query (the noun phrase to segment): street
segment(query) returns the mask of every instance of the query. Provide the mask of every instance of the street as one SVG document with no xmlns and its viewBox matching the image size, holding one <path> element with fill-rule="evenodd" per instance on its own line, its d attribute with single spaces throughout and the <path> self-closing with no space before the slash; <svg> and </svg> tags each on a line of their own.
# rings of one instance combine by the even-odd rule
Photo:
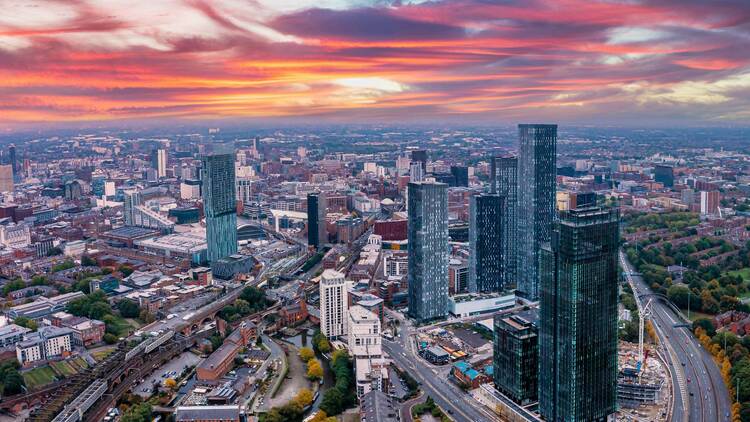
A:
<svg viewBox="0 0 750 422">
<path fill-rule="evenodd" d="M 399 334 L 393 341 L 383 340 L 383 348 L 395 363 L 420 383 L 420 387 L 426 395 L 431 396 L 438 405 L 447 412 L 449 417 L 459 422 L 498 421 L 497 417 L 486 410 L 470 396 L 448 380 L 444 373 L 449 367 L 439 368 L 430 365 L 416 354 L 412 346 L 411 336 L 413 329 L 408 319 L 402 319 L 397 313 L 390 313 L 400 320 Z"/>
<path fill-rule="evenodd" d="M 669 305 L 663 302 L 663 298 L 653 297 L 651 304 L 652 320 L 660 343 L 666 347 L 666 357 L 673 375 L 674 399 L 673 421 L 706 422 L 731 420 L 731 404 L 728 392 L 724 384 L 718 367 L 714 362 L 710 353 L 703 348 L 688 327 L 680 326 L 684 322 Z M 636 274 L 624 254 L 620 253 L 620 259 L 624 270 L 635 295 L 643 301 L 652 293 L 643 280 L 641 276 Z"/>
</svg>

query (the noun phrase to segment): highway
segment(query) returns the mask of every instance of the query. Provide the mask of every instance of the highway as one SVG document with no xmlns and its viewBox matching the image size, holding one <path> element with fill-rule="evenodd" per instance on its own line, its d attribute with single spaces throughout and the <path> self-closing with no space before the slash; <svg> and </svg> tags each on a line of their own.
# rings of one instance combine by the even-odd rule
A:
<svg viewBox="0 0 750 422">
<path fill-rule="evenodd" d="M 629 283 L 635 294 L 643 303 L 651 299 L 651 318 L 659 338 L 659 343 L 665 347 L 664 354 L 668 361 L 672 375 L 675 395 L 672 421 L 702 422 L 731 421 L 731 403 L 727 389 L 724 384 L 719 369 L 709 352 L 702 347 L 689 329 L 684 326 L 685 322 L 666 301 L 664 297 L 654 296 L 640 275 L 637 274 L 623 253 L 620 253 L 620 260 Z"/>
<path fill-rule="evenodd" d="M 420 387 L 425 393 L 433 398 L 436 404 L 446 411 L 450 418 L 458 422 L 475 422 L 496 421 L 500 419 L 483 408 L 480 404 L 441 374 L 446 369 L 432 366 L 415 353 L 411 336 L 413 332 L 413 328 L 408 320 L 403 318 L 398 313 L 390 313 L 400 321 L 398 336 L 393 341 L 383 340 L 383 347 L 390 357 L 400 368 L 408 373 L 420 383 Z"/>
</svg>

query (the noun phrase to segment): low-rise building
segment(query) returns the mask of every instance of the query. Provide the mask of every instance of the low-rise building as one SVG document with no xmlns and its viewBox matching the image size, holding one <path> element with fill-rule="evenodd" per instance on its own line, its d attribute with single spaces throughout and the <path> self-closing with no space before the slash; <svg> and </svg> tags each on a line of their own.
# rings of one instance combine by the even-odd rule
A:
<svg viewBox="0 0 750 422">
<path fill-rule="evenodd" d="M 209 357 L 199 364 L 196 370 L 197 379 L 204 381 L 215 381 L 222 377 L 231 368 L 234 359 L 242 348 L 246 346 L 253 338 L 257 337 L 257 327 L 251 322 L 243 322 L 236 330 L 226 338 L 223 344 L 212 353 Z"/>
<path fill-rule="evenodd" d="M 400 422 L 400 405 L 383 392 L 374 390 L 362 395 L 360 402 L 360 422 Z"/>
<path fill-rule="evenodd" d="M 204 406 L 178 406 L 175 410 L 175 422 L 239 422 L 244 420 L 244 410 L 238 405 L 206 405 Z"/>
<path fill-rule="evenodd" d="M 510 293 L 498 294 L 494 293 L 488 294 L 478 294 L 473 293 L 451 296 L 448 301 L 449 313 L 456 317 L 465 317 L 484 314 L 499 310 L 514 307 L 516 298 L 514 293 Z"/>
<path fill-rule="evenodd" d="M 13 324 L 9 324 L 0 328 L 0 348 L 4 348 L 15 347 L 15 344 L 23 340 L 24 336 L 31 331 L 30 329 Z"/>
<path fill-rule="evenodd" d="M 70 301 L 86 296 L 82 292 L 77 291 L 49 298 L 45 297 L 40 297 L 33 302 L 12 307 L 7 313 L 8 317 L 11 319 L 22 317 L 38 320 L 53 313 L 63 310 Z"/>
<path fill-rule="evenodd" d="M 16 356 L 18 360 L 22 365 L 26 366 L 35 362 L 60 356 L 65 357 L 72 351 L 72 331 L 68 328 L 63 328 L 51 326 L 39 328 L 38 332 L 26 335 L 22 341 L 16 344 Z"/>
</svg>

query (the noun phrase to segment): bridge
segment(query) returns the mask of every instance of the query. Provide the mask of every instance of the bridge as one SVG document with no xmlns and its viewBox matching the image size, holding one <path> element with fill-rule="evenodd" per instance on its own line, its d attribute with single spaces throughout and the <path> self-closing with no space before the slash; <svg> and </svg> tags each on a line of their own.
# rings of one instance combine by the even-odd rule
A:
<svg viewBox="0 0 750 422">
<path fill-rule="evenodd" d="M 682 312 L 666 295 L 658 293 L 646 293 L 638 296 L 639 299 L 650 297 L 656 298 L 658 299 L 672 309 L 677 316 L 682 320 L 682 324 L 675 324 L 676 327 L 683 327 L 692 328 L 692 321 L 685 316 Z"/>
</svg>

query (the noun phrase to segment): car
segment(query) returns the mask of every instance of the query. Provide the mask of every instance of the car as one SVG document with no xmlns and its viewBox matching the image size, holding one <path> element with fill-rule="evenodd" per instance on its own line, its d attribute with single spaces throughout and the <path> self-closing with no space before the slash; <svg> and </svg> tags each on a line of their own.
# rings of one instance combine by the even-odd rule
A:
<svg viewBox="0 0 750 422">
<path fill-rule="evenodd" d="M 681 364 L 684 368 L 686 365 L 686 363 L 685 362 L 681 362 Z"/>
<path fill-rule="evenodd" d="M 695 393 L 691 392 L 689 394 L 691 397 L 695 395 L 693 394 Z"/>
</svg>

